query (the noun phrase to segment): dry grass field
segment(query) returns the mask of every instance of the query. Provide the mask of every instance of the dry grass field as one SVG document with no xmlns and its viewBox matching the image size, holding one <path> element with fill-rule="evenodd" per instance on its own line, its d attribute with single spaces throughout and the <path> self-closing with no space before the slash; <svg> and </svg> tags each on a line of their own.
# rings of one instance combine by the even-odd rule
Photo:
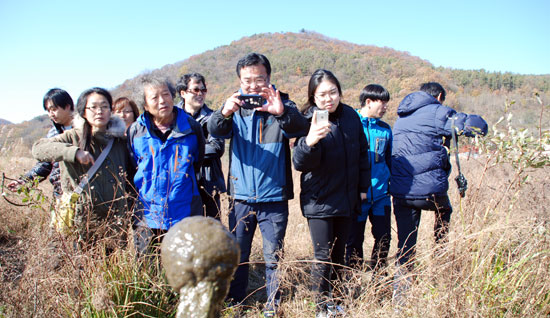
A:
<svg viewBox="0 0 550 318">
<path fill-rule="evenodd" d="M 460 201 L 454 181 L 449 192 L 454 207 L 449 242 L 437 250 L 433 240 L 433 213 L 424 211 L 421 222 L 416 268 L 411 274 L 413 283 L 405 307 L 398 311 L 392 305 L 388 280 L 378 289 L 371 283 L 370 272 L 350 270 L 349 279 L 334 288 L 342 292 L 341 301 L 348 317 L 548 317 L 550 312 L 550 211 L 548 198 L 550 193 L 550 166 L 547 161 L 538 168 L 503 159 L 502 150 L 495 150 L 492 155 L 461 157 L 461 165 L 470 185 L 466 197 Z M 174 317 L 177 298 L 165 281 L 158 263 L 146 264 L 135 259 L 131 244 L 126 248 L 105 256 L 101 248 L 85 251 L 76 251 L 70 242 L 51 232 L 48 228 L 51 186 L 45 181 L 39 187 L 47 198 L 43 201 L 31 200 L 32 206 L 16 207 L 0 200 L 0 317 Z M 298 199 L 290 201 L 290 217 L 281 266 L 283 296 L 281 315 L 285 317 L 314 317 L 314 310 L 309 285 L 309 271 L 312 255 L 311 243 L 306 221 L 301 215 Z M 242 311 L 246 317 L 259 317 L 265 297 L 260 234 L 256 233 L 253 250 L 250 289 L 251 295 Z M 0 171 L 11 177 L 18 176 L 34 164 L 34 160 L 25 156 L 29 153 L 11 144 L 0 156 Z M 373 243 L 368 227 L 364 249 L 368 255 Z M 390 255 L 396 252 L 396 228 L 394 224 Z M 299 175 L 295 172 L 295 195 L 299 194 Z M 226 308 L 221 317 L 230 317 L 233 311 Z M 227 221 L 227 211 L 224 203 L 222 220 Z M 345 291 L 355 290 L 354 298 Z M 392 274 L 395 268 L 391 265 L 388 271 Z"/>
</svg>

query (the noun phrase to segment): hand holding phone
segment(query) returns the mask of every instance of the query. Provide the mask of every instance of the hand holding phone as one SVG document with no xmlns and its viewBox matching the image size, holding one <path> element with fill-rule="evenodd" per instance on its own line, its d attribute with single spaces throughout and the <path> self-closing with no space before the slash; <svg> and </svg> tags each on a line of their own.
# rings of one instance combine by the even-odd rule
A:
<svg viewBox="0 0 550 318">
<path fill-rule="evenodd" d="M 323 124 L 327 124 L 329 121 L 329 115 L 328 110 L 315 110 L 316 116 L 316 123 L 319 125 Z"/>
<path fill-rule="evenodd" d="M 331 125 L 329 121 L 329 114 L 327 110 L 315 110 L 313 115 L 314 119 L 310 127 L 310 129 L 306 138 L 306 144 L 311 147 L 318 143 L 321 139 L 325 138 L 328 133 L 329 133 L 331 129 Z"/>
</svg>

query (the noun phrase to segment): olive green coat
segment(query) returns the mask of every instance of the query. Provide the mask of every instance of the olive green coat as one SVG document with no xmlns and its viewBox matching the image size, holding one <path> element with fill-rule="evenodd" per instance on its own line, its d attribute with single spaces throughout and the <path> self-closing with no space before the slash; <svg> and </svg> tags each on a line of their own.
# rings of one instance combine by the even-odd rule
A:
<svg viewBox="0 0 550 318">
<path fill-rule="evenodd" d="M 90 152 L 96 161 L 110 139 L 115 138 L 112 148 L 100 167 L 83 190 L 75 208 L 75 224 L 81 237 L 87 241 L 91 238 L 88 230 L 93 229 L 96 233 L 99 226 L 104 225 L 112 230 L 120 231 L 125 223 L 125 215 L 128 210 L 127 201 L 127 193 L 129 188 L 127 174 L 127 169 L 129 165 L 129 159 L 124 135 L 125 125 L 123 121 L 116 116 L 112 116 L 107 131 L 93 133 L 90 145 Z M 77 114 L 73 120 L 73 129 L 66 131 L 62 134 L 54 137 L 41 139 L 33 145 L 32 154 L 37 160 L 48 161 L 59 161 L 61 172 L 61 184 L 64 193 L 69 193 L 73 191 L 92 165 L 82 165 L 76 159 L 76 154 L 79 149 L 79 143 L 83 133 L 84 119 Z M 97 234 L 102 238 L 109 233 L 101 231 Z M 110 234 L 115 234 L 110 230 Z"/>
</svg>

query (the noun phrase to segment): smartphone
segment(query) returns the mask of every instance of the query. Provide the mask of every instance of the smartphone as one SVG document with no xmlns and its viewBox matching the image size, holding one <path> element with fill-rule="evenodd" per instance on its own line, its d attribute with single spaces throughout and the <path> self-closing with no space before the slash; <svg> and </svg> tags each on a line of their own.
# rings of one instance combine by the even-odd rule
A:
<svg viewBox="0 0 550 318">
<path fill-rule="evenodd" d="M 327 110 L 315 110 L 316 116 L 316 120 L 317 124 L 324 124 L 329 122 L 329 114 Z"/>
<path fill-rule="evenodd" d="M 244 101 L 244 104 L 240 107 L 247 109 L 253 109 L 259 107 L 260 107 L 265 103 L 265 99 L 262 96 L 253 94 L 243 94 L 237 97 L 242 101 Z"/>
</svg>

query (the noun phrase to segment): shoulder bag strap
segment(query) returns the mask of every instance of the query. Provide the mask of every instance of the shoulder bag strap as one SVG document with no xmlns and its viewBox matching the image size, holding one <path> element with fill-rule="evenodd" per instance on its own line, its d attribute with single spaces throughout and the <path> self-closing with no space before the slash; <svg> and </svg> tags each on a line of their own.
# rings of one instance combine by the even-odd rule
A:
<svg viewBox="0 0 550 318">
<path fill-rule="evenodd" d="M 81 194 L 84 188 L 88 183 L 89 181 L 97 171 L 103 162 L 110 151 L 114 142 L 114 138 L 113 138 L 111 139 L 110 139 L 106 147 L 102 152 L 98 158 L 87 172 L 85 176 L 84 176 L 79 184 L 75 189 L 74 192 L 78 194 Z"/>
</svg>

